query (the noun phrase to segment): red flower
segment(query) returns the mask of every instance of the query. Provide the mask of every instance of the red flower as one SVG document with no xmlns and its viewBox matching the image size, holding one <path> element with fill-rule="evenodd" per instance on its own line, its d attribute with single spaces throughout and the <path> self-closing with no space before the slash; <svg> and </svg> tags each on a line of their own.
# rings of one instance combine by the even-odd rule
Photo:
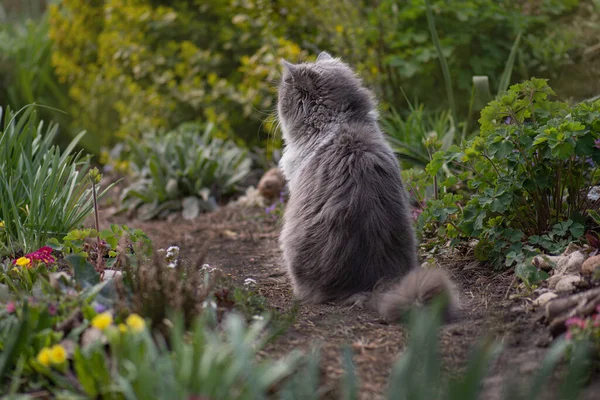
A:
<svg viewBox="0 0 600 400">
<path fill-rule="evenodd" d="M 56 259 L 52 255 L 52 250 L 49 246 L 44 246 L 34 252 L 26 254 L 24 257 L 28 258 L 32 264 L 43 263 L 48 265 L 54 263 Z M 12 263 L 16 265 L 16 260 Z"/>
</svg>

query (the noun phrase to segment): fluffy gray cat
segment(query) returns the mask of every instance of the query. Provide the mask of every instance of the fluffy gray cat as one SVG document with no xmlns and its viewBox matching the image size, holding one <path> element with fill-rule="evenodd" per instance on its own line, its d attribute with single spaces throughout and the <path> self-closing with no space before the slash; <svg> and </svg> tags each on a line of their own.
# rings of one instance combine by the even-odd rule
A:
<svg viewBox="0 0 600 400">
<path fill-rule="evenodd" d="M 377 122 L 378 116 L 374 97 L 348 65 L 322 51 L 315 63 L 292 64 L 283 60 L 283 75 L 278 94 L 278 116 L 282 129 L 285 146 L 280 165 L 288 184 L 289 194 L 280 241 L 284 263 L 291 278 L 295 297 L 308 303 L 337 302 L 365 302 L 387 320 L 397 320 L 410 308 L 425 304 L 440 294 L 448 296 L 446 315 L 450 318 L 459 308 L 456 289 L 442 269 L 423 269 L 418 266 L 415 236 L 411 221 L 407 193 L 401 180 L 399 165 Z"/>
</svg>

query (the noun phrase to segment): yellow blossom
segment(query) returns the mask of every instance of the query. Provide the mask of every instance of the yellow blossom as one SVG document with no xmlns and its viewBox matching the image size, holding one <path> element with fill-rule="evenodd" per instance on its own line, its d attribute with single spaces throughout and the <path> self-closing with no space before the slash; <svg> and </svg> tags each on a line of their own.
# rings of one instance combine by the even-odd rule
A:
<svg viewBox="0 0 600 400">
<path fill-rule="evenodd" d="M 18 268 L 14 267 L 12 270 L 12 272 L 18 273 L 19 272 Z"/>
<path fill-rule="evenodd" d="M 55 345 L 50 349 L 49 353 L 49 357 L 52 364 L 61 364 L 66 361 L 67 355 L 66 349 L 63 346 L 59 345 Z"/>
<path fill-rule="evenodd" d="M 112 315 L 108 312 L 104 312 L 102 313 L 97 315 L 92 319 L 91 323 L 93 327 L 102 330 L 106 329 L 107 327 L 111 325 L 113 320 Z"/>
<path fill-rule="evenodd" d="M 126 325 L 122 323 L 118 325 L 118 328 L 121 333 L 126 333 L 128 329 Z"/>
<path fill-rule="evenodd" d="M 335 28 L 336 32 L 339 33 L 343 33 L 344 29 L 345 28 L 341 25 L 337 25 Z"/>
<path fill-rule="evenodd" d="M 5 225 L 4 221 L 0 221 L 0 228 L 4 228 L 5 226 Z"/>
<path fill-rule="evenodd" d="M 51 362 L 51 353 L 50 349 L 45 347 L 46 348 L 41 349 L 37 356 L 37 359 L 39 363 L 45 366 L 49 366 Z"/>
<path fill-rule="evenodd" d="M 136 314 L 132 314 L 126 319 L 126 323 L 129 328 L 136 332 L 139 332 L 143 330 L 145 326 L 145 322 L 142 317 Z"/>
<path fill-rule="evenodd" d="M 23 267 L 28 266 L 31 264 L 31 260 L 29 258 L 25 257 L 20 257 L 20 258 L 16 260 L 16 265 Z"/>
</svg>

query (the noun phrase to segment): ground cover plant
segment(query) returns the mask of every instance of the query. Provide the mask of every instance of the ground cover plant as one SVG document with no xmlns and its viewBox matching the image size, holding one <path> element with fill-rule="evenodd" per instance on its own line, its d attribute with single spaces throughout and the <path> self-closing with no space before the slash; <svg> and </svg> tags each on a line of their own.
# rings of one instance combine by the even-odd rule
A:
<svg viewBox="0 0 600 400">
<path fill-rule="evenodd" d="M 497 266 L 516 267 L 520 277 L 528 282 L 539 280 L 538 272 L 529 262 L 536 249 L 557 253 L 563 250 L 570 241 L 579 240 L 586 230 L 595 229 L 598 225 L 590 214 L 597 212 L 600 205 L 597 199 L 589 196 L 590 190 L 599 183 L 600 144 L 600 102 L 585 102 L 572 106 L 563 102 L 550 100 L 554 93 L 544 79 L 533 79 L 513 86 L 481 111 L 481 132 L 473 139 L 435 154 L 426 169 L 431 176 L 437 176 L 444 165 L 452 165 L 459 169 L 459 173 L 446 174 L 438 199 L 432 201 L 421 216 L 423 225 L 435 221 L 443 224 L 440 234 L 452 238 L 479 238 L 475 253 L 481 260 L 488 261 Z M 468 182 L 468 187 L 458 192 L 451 190 L 459 181 Z"/>
</svg>

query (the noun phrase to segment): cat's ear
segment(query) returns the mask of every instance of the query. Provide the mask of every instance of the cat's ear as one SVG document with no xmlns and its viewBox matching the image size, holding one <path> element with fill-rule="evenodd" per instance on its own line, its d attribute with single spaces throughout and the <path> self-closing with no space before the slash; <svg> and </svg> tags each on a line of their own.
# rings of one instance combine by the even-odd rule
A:
<svg viewBox="0 0 600 400">
<path fill-rule="evenodd" d="M 333 57 L 328 53 L 324 51 L 320 53 L 317 58 L 317 62 L 329 60 L 333 59 Z"/>
<path fill-rule="evenodd" d="M 289 62 L 284 59 L 281 59 L 280 62 L 284 69 L 284 71 L 288 71 L 289 73 L 294 74 L 298 68 L 297 65 L 293 64 Z"/>
</svg>

